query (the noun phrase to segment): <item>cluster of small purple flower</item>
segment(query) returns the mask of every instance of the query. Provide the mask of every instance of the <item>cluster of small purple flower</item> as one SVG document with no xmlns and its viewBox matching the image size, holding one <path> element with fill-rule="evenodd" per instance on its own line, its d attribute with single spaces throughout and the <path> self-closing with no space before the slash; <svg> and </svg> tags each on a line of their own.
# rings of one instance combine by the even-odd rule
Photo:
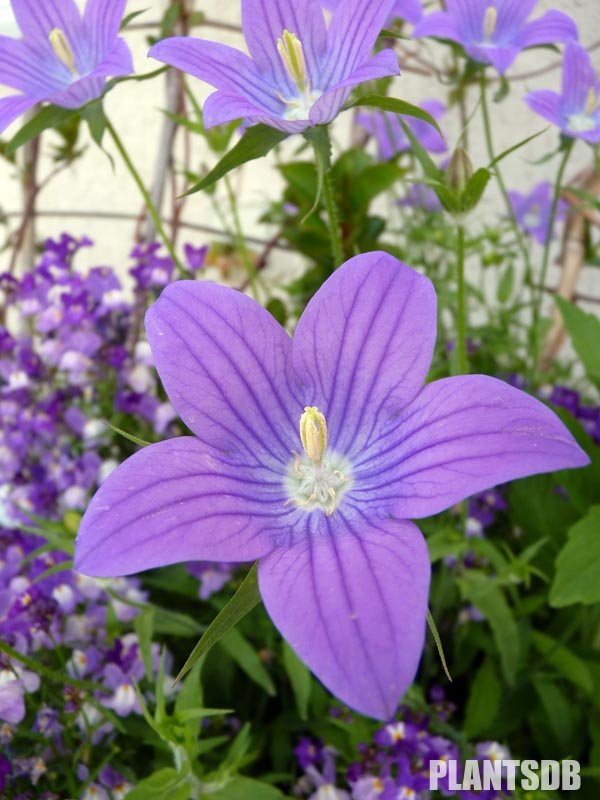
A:
<svg viewBox="0 0 600 800">
<path fill-rule="evenodd" d="M 433 760 L 457 761 L 457 776 L 461 776 L 461 752 L 457 744 L 435 730 L 447 722 L 454 710 L 454 705 L 447 701 L 441 688 L 433 687 L 430 699 L 431 715 L 414 712 L 402 706 L 395 719 L 376 731 L 370 742 L 358 745 L 358 757 L 351 763 L 344 763 L 339 753 L 320 739 L 301 738 L 295 750 L 296 760 L 303 773 L 295 787 L 296 797 L 307 797 L 311 800 L 424 800 L 430 796 L 430 765 Z M 509 796 L 508 790 L 486 792 L 450 791 L 447 778 L 439 786 L 442 793 L 469 800 L 474 797 L 492 800 Z M 510 757 L 506 748 L 497 742 L 483 742 L 476 745 L 474 755 L 478 760 Z"/>
</svg>

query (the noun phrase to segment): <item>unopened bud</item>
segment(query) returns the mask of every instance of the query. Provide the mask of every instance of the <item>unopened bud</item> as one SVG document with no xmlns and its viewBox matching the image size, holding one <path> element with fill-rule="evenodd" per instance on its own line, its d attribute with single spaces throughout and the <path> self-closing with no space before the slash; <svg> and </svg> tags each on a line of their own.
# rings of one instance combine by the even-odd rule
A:
<svg viewBox="0 0 600 800">
<path fill-rule="evenodd" d="M 305 407 L 304 413 L 301 415 L 299 428 L 302 445 L 308 457 L 313 463 L 318 464 L 322 461 L 323 456 L 326 449 L 328 440 L 326 420 L 324 415 L 320 412 L 317 407 Z"/>
<path fill-rule="evenodd" d="M 466 150 L 462 147 L 458 147 L 453 154 L 447 169 L 446 175 L 448 187 L 459 194 L 463 193 L 473 173 L 473 167 L 469 156 Z"/>
</svg>

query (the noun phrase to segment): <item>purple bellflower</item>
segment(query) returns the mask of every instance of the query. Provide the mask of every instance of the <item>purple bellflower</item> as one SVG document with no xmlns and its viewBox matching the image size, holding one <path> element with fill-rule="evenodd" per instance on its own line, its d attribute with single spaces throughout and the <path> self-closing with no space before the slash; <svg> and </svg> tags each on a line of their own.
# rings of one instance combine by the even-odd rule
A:
<svg viewBox="0 0 600 800">
<path fill-rule="evenodd" d="M 338 114 L 353 88 L 366 81 L 399 74 L 397 57 L 390 48 L 371 56 L 375 42 L 393 7 L 395 0 L 348 0 L 335 11 L 327 29 L 319 0 L 242 0 L 242 24 L 250 56 L 238 50 L 219 43 L 188 37 L 175 37 L 163 40 L 152 47 L 149 54 L 158 60 L 180 69 L 212 85 L 217 89 L 204 103 L 204 124 L 209 127 L 243 118 L 250 124 L 262 123 L 289 133 L 300 132 L 312 126 L 331 122 Z"/>
<path fill-rule="evenodd" d="M 447 146 L 443 138 L 437 130 L 427 123 L 416 118 L 378 110 L 372 111 L 361 111 L 356 116 L 356 122 L 369 134 L 374 138 L 377 144 L 379 157 L 383 160 L 388 160 L 400 153 L 411 150 L 411 144 L 402 127 L 401 121 L 405 122 L 412 130 L 415 136 L 426 150 L 433 153 L 442 153 L 446 151 Z M 437 120 L 442 117 L 446 109 L 445 104 L 437 99 L 422 101 L 419 106 Z"/>
<path fill-rule="evenodd" d="M 568 137 L 582 139 L 593 144 L 600 142 L 600 78 L 594 69 L 588 52 L 575 42 L 568 42 L 565 48 L 561 93 L 545 90 L 533 91 L 524 98 L 532 110 L 557 126 Z"/>
<path fill-rule="evenodd" d="M 509 192 L 509 197 L 517 220 L 521 228 L 541 245 L 546 243 L 550 221 L 552 202 L 552 187 L 549 182 L 545 181 L 537 184 L 530 193 L 525 194 L 515 191 Z M 557 220 L 562 220 L 565 216 L 568 204 L 560 199 L 557 211 Z"/>
<path fill-rule="evenodd" d="M 446 0 L 446 11 L 436 11 L 426 16 L 418 23 L 413 32 L 415 38 L 430 36 L 450 40 L 461 44 L 472 59 L 485 64 L 491 64 L 502 74 L 509 68 L 523 49 L 539 45 L 559 43 L 578 38 L 577 26 L 569 16 L 559 11 L 550 10 L 537 19 L 527 22 L 538 0 Z"/>
<path fill-rule="evenodd" d="M 101 96 L 106 78 L 130 74 L 134 70 L 131 55 L 126 43 L 118 35 L 126 0 L 88 0 L 82 17 L 74 0 L 11 0 L 12 9 L 22 34 L 22 39 L 0 36 L 0 83 L 20 93 L 0 99 L 0 132 L 19 116 L 38 103 L 46 101 L 66 108 L 78 108 Z"/>
<path fill-rule="evenodd" d="M 397 18 L 401 19 L 414 24 L 418 22 L 423 17 L 423 12 L 421 0 L 395 0 L 390 17 L 392 21 Z M 349 0 L 321 0 L 321 4 L 330 11 L 334 11 L 341 5 Z"/>
<path fill-rule="evenodd" d="M 422 387 L 432 358 L 436 332 L 436 296 L 430 281 L 386 253 L 376 252 L 354 257 L 333 274 L 308 304 L 292 340 L 267 311 L 245 295 L 209 282 L 179 281 L 168 286 L 146 315 L 146 328 L 155 363 L 170 400 L 195 436 L 174 438 L 143 448 L 112 473 L 97 492 L 82 520 L 76 546 L 75 569 L 91 576 L 117 576 L 180 561 L 201 560 L 233 562 L 259 560 L 259 586 L 267 611 L 284 637 L 327 687 L 351 707 L 376 718 L 389 719 L 415 674 L 423 647 L 430 569 L 426 541 L 410 519 L 436 514 L 469 495 L 523 475 L 585 465 L 589 460 L 557 417 L 538 400 L 494 378 L 476 374 L 439 380 Z"/>
</svg>

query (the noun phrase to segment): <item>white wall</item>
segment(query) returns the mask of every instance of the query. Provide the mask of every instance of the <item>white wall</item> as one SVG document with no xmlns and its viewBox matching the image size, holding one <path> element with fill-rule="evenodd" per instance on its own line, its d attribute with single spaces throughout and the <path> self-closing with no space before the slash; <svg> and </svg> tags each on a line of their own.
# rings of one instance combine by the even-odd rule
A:
<svg viewBox="0 0 600 800">
<path fill-rule="evenodd" d="M 141 206 L 136 188 L 115 153 L 116 167 L 114 173 L 106 156 L 90 143 L 83 158 L 56 179 L 40 198 L 39 208 L 46 212 L 93 211 L 137 212 Z M 110 94 L 106 102 L 107 112 L 120 132 L 144 178 L 149 181 L 152 175 L 162 115 L 164 82 L 161 78 L 154 81 L 124 84 Z M 97 241 L 97 248 L 88 257 L 96 263 L 116 264 L 125 270 L 134 230 L 133 222 L 96 219 L 59 219 L 42 217 L 39 224 L 40 234 L 49 235 L 64 229 L 76 234 L 87 234 Z M 521 98 L 532 88 L 559 88 L 560 70 L 556 69 L 542 76 L 514 82 L 509 98 L 493 109 L 493 122 L 499 151 L 545 126 L 524 104 Z M 246 232 L 264 236 L 268 234 L 256 221 L 269 199 L 277 195 L 279 182 L 268 161 L 263 160 L 243 169 L 234 178 Z M 532 162 L 556 145 L 556 132 L 551 130 L 504 162 L 509 187 L 526 189 L 540 179 L 552 178 L 555 162 L 537 166 Z M 583 43 L 590 46 L 600 37 L 600 0 L 540 0 L 536 14 L 550 7 L 559 7 L 571 14 L 578 23 Z M 430 96 L 444 96 L 444 87 L 407 70 L 395 82 L 392 94 L 416 102 Z M 20 208 L 20 188 L 14 177 L 14 169 L 2 161 L 0 165 L 0 208 L 7 213 Z M 239 0 L 197 0 L 197 6 L 209 19 L 235 23 L 239 21 Z M 220 225 L 207 195 L 200 194 L 189 199 L 183 218 L 200 224 Z M 543 50 L 522 54 L 511 72 L 518 75 L 558 60 L 557 55 Z M 157 65 L 145 58 L 147 32 L 132 31 L 126 35 L 135 56 L 136 71 L 143 72 Z M 153 21 L 159 18 L 165 5 L 161 0 L 129 0 L 128 11 L 148 9 L 137 21 Z M 198 31 L 198 35 L 243 47 L 242 37 L 234 32 L 204 28 Z M 477 114 L 471 135 L 473 161 L 477 164 L 487 163 Z M 570 171 L 573 175 L 590 160 L 591 150 L 578 142 Z M 491 217 L 503 213 L 496 190 L 492 189 L 486 194 L 484 212 Z M 582 290 L 600 295 L 600 284 L 596 271 L 589 269 L 582 281 Z M 447 49 L 429 41 L 424 48 L 427 56 L 442 65 Z M 335 134 L 340 143 L 348 142 L 348 118 L 337 120 Z M 48 135 L 44 142 L 43 177 L 51 167 L 52 140 Z M 449 142 L 455 141 L 459 124 L 453 114 L 446 124 Z M 279 269 L 287 270 L 292 263 L 288 254 L 279 253 L 273 257 Z M 7 0 L 0 0 L 0 26 L 6 25 Z M 207 95 L 210 89 L 195 80 L 194 85 L 200 100 Z M 194 149 L 194 163 L 198 166 L 206 159 L 201 146 Z M 186 238 L 197 244 L 204 243 L 206 236 L 191 232 Z M 600 71 L 600 52 L 594 50 L 594 57 Z M 471 106 L 477 101 L 474 95 L 469 101 Z M 113 153 L 112 145 L 107 141 L 107 148 Z"/>
</svg>

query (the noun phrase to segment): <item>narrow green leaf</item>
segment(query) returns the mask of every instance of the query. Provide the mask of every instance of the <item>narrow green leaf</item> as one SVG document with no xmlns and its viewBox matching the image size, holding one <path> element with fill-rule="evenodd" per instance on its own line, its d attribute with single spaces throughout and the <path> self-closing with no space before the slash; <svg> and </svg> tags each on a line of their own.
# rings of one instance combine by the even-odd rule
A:
<svg viewBox="0 0 600 800">
<path fill-rule="evenodd" d="M 585 662 L 565 646 L 551 637 L 539 631 L 532 631 L 532 642 L 537 651 L 543 656 L 545 661 L 551 665 L 563 678 L 590 695 L 594 688 L 593 676 Z"/>
<path fill-rule="evenodd" d="M 600 319 L 590 313 L 584 311 L 573 304 L 556 295 L 555 300 L 559 308 L 566 328 L 569 333 L 575 350 L 582 362 L 588 376 L 596 385 L 600 387 Z"/>
<path fill-rule="evenodd" d="M 514 267 L 511 261 L 504 270 L 500 278 L 497 289 L 497 296 L 498 302 L 504 304 L 511 298 L 514 285 Z"/>
<path fill-rule="evenodd" d="M 586 516 L 569 529 L 567 542 L 556 559 L 556 576 L 550 591 L 549 600 L 551 606 L 562 607 L 576 603 L 591 604 L 600 602 L 600 505 L 592 507 Z"/>
<path fill-rule="evenodd" d="M 224 636 L 220 639 L 219 644 L 225 649 L 228 654 L 248 676 L 248 677 L 263 689 L 269 696 L 274 696 L 276 692 L 273 682 L 256 651 L 237 629 L 233 628 Z"/>
<path fill-rule="evenodd" d="M 301 221 L 301 226 L 312 215 L 317 208 L 320 202 L 326 173 L 331 167 L 331 143 L 326 126 L 318 126 L 309 129 L 304 133 L 304 137 L 312 146 L 314 151 L 317 170 L 317 190 L 313 204 Z"/>
<path fill-rule="evenodd" d="M 106 119 L 101 100 L 96 100 L 86 105 L 82 110 L 82 117 L 87 122 L 90 133 L 95 143 L 102 148 L 102 142 L 106 127 Z"/>
<path fill-rule="evenodd" d="M 312 684 L 310 672 L 303 662 L 299 658 L 291 647 L 284 640 L 283 645 L 283 662 L 290 681 L 295 697 L 299 718 L 304 721 L 308 718 L 308 706 L 310 699 Z"/>
<path fill-rule="evenodd" d="M 491 659 L 486 659 L 477 672 L 471 684 L 471 689 L 467 704 L 464 725 L 464 732 L 470 738 L 478 737 L 490 728 L 499 710 L 501 694 L 501 686 L 494 663 Z"/>
<path fill-rule="evenodd" d="M 432 115 L 420 107 L 403 100 L 388 97 L 384 95 L 367 95 L 357 99 L 350 107 L 363 106 L 374 107 L 383 110 L 419 119 L 434 127 L 442 137 L 443 134 L 437 122 Z"/>
<path fill-rule="evenodd" d="M 37 137 L 45 130 L 56 127 L 68 121 L 79 114 L 79 109 L 68 109 L 51 105 L 45 106 L 18 131 L 6 146 L 6 153 L 9 157 L 20 147 Z"/>
<path fill-rule="evenodd" d="M 452 683 L 452 678 L 448 669 L 443 649 L 443 647 L 439 633 L 433 617 L 430 611 L 428 609 L 427 616 L 427 622 L 431 633 L 434 639 L 443 668 L 447 678 Z"/>
<path fill-rule="evenodd" d="M 188 190 L 184 196 L 194 194 L 211 186 L 232 170 L 249 161 L 264 157 L 276 146 L 286 139 L 288 134 L 265 125 L 259 124 L 249 128 L 240 140 L 218 163 L 203 179 Z"/>
<path fill-rule="evenodd" d="M 137 615 L 134 621 L 134 629 L 138 638 L 139 648 L 144 665 L 145 675 L 148 680 L 151 680 L 153 671 L 152 662 L 152 638 L 154 630 L 154 619 L 155 613 L 153 607 L 147 607 L 141 613 Z"/>
<path fill-rule="evenodd" d="M 132 442 L 142 447 L 149 446 L 151 443 L 144 440 L 136 436 L 125 431 L 109 422 L 105 420 L 104 422 L 110 429 Z"/>
<path fill-rule="evenodd" d="M 545 128 L 532 135 L 529 136 L 512 146 L 503 151 L 490 162 L 487 169 L 490 169 L 509 155 L 540 136 L 548 130 L 550 126 L 546 126 Z"/>
<path fill-rule="evenodd" d="M 473 173 L 466 186 L 461 196 L 461 204 L 464 211 L 470 211 L 478 204 L 486 188 L 492 174 L 486 168 L 480 168 Z"/>
<path fill-rule="evenodd" d="M 196 645 L 176 678 L 175 683 L 181 680 L 201 657 L 205 654 L 224 636 L 235 627 L 239 621 L 257 605 L 261 600 L 258 587 L 257 570 L 256 562 L 245 577 L 237 591 L 208 627 L 202 637 Z"/>
</svg>

